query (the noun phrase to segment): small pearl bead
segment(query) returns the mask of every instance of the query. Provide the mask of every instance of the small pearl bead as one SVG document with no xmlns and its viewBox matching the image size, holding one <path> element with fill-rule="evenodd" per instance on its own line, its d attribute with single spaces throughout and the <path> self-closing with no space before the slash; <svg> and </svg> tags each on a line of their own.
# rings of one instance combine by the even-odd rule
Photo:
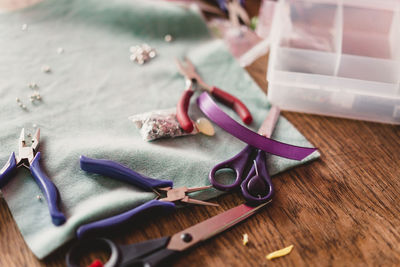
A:
<svg viewBox="0 0 400 267">
<path fill-rule="evenodd" d="M 173 38 L 172 37 L 170 34 L 168 34 L 164 36 L 165 43 L 166 42 L 171 42 Z"/>
<path fill-rule="evenodd" d="M 43 65 L 41 68 L 42 72 L 47 73 L 48 73 L 52 70 L 51 69 L 48 65 Z"/>
<path fill-rule="evenodd" d="M 154 58 L 156 55 L 155 51 L 151 51 L 150 53 L 149 51 L 149 56 L 150 58 Z"/>
<path fill-rule="evenodd" d="M 38 85 L 34 82 L 32 82 L 28 84 L 28 87 L 32 89 L 38 88 Z"/>
</svg>

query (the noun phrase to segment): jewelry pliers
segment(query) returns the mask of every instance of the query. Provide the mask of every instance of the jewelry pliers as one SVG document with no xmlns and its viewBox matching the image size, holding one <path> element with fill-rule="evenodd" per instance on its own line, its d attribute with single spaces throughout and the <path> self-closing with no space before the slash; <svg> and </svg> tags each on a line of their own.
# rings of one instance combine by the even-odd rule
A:
<svg viewBox="0 0 400 267">
<path fill-rule="evenodd" d="M 63 224 L 66 220 L 65 216 L 60 210 L 58 206 L 60 200 L 60 196 L 57 188 L 56 187 L 41 169 L 39 162 L 40 160 L 41 153 L 37 151 L 39 145 L 40 133 L 40 129 L 37 129 L 33 137 L 31 146 L 27 146 L 25 139 L 25 132 L 22 128 L 19 139 L 19 152 L 17 157 L 13 151 L 5 166 L 0 171 L 0 188 L 4 187 L 16 173 L 18 167 L 24 167 L 30 170 L 31 174 L 43 193 L 46 199 L 53 224 L 57 226 Z"/>
<path fill-rule="evenodd" d="M 210 86 L 203 81 L 196 71 L 194 66 L 190 60 L 186 58 L 185 60 L 186 66 L 178 59 L 176 61 L 178 68 L 180 72 L 186 79 L 186 88 L 179 101 L 177 105 L 177 119 L 180 125 L 184 131 L 189 133 L 193 131 L 194 126 L 188 114 L 188 109 L 191 97 L 197 89 L 201 89 L 205 90 L 213 96 L 219 101 L 233 109 L 241 118 L 245 124 L 250 124 L 252 121 L 252 117 L 250 112 L 244 103 L 234 96 L 214 86 Z"/>
<path fill-rule="evenodd" d="M 188 193 L 204 190 L 213 186 L 208 186 L 192 188 L 183 187 L 173 188 L 173 182 L 169 180 L 160 180 L 147 177 L 119 163 L 110 160 L 89 158 L 81 155 L 80 160 L 80 168 L 85 171 L 110 177 L 115 179 L 141 188 L 149 192 L 155 192 L 156 198 L 130 210 L 117 215 L 83 225 L 77 229 L 77 236 L 79 239 L 93 235 L 104 230 L 117 227 L 137 216 L 145 212 L 157 210 L 157 213 L 170 213 L 176 209 L 174 202 L 181 202 L 191 204 L 218 206 L 218 204 L 208 202 L 190 198 L 187 194 Z"/>
</svg>

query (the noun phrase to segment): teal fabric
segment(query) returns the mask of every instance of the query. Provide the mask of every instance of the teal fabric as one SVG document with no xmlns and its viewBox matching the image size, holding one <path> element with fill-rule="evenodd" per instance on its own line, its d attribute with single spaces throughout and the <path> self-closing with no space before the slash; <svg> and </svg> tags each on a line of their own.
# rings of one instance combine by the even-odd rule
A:
<svg viewBox="0 0 400 267">
<path fill-rule="evenodd" d="M 208 172 L 215 164 L 232 156 L 242 149 L 244 144 L 217 127 L 215 137 L 196 135 L 147 143 L 142 140 L 134 124 L 128 120 L 129 116 L 147 111 L 174 107 L 184 88 L 184 81 L 174 64 L 174 57 L 189 56 L 207 82 L 229 91 L 240 98 L 248 105 L 254 116 L 253 131 L 259 126 L 266 115 L 269 106 L 265 96 L 249 76 L 238 64 L 221 43 L 212 39 L 201 16 L 197 12 L 161 2 L 144 1 L 76 0 L 50 0 L 18 12 L 0 14 L 0 120 L 2 124 L 0 134 L 1 147 L 0 162 L 5 164 L 11 152 L 17 150 L 17 140 L 22 127 L 33 134 L 35 124 L 41 128 L 41 163 L 46 173 L 59 189 L 62 202 L 62 208 L 68 219 L 64 225 L 57 227 L 52 225 L 45 200 L 39 200 L 35 197 L 42 194 L 26 169 L 19 169 L 18 175 L 1 191 L 27 244 L 38 258 L 43 258 L 67 241 L 74 238 L 76 228 L 81 224 L 113 215 L 130 209 L 153 198 L 154 194 L 108 178 L 86 173 L 79 168 L 79 156 L 83 154 L 90 157 L 111 159 L 120 162 L 145 175 L 156 178 L 173 180 L 176 186 L 202 186 L 208 184 Z M 297 145 L 312 146 L 286 119 L 280 118 L 273 138 Z M 129 61 L 129 46 L 146 43 L 157 49 L 158 57 L 142 66 Z M 272 156 L 267 159 L 271 174 L 281 172 L 301 163 Z M 43 100 L 35 104 L 31 104 L 28 97 L 32 92 L 26 85 L 33 81 L 38 83 Z M 189 111 L 193 119 L 203 116 L 193 101 Z M 215 197 L 221 193 L 212 189 L 198 196 L 203 199 Z M 26 112 L 16 104 L 16 97 L 28 106 Z M 166 43 L 163 38 L 168 33 L 174 37 L 174 42 Z M 49 65 L 52 71 L 48 74 L 41 71 L 41 65 Z M 63 54 L 57 54 L 57 47 L 65 48 Z M 320 156 L 317 152 L 303 162 Z M 27 31 L 21 31 L 21 25 L 27 23 Z M 236 117 L 230 110 L 225 109 L 231 116 Z"/>
</svg>

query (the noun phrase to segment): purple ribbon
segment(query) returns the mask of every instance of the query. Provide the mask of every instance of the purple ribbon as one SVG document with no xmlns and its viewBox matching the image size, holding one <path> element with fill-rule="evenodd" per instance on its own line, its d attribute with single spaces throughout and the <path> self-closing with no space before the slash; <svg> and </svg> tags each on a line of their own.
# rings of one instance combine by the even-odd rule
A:
<svg viewBox="0 0 400 267">
<path fill-rule="evenodd" d="M 233 136 L 250 145 L 271 154 L 290 159 L 297 160 L 302 160 L 318 149 L 314 148 L 300 147 L 284 143 L 262 136 L 255 132 L 241 125 L 220 109 L 207 92 L 203 92 L 197 99 L 197 103 L 199 107 L 206 116 L 215 123 Z"/>
</svg>

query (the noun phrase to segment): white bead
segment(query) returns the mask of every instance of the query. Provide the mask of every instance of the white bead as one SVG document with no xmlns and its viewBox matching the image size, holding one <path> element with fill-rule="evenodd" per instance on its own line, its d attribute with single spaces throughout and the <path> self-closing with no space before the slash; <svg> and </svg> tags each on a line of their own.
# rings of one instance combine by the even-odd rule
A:
<svg viewBox="0 0 400 267">
<path fill-rule="evenodd" d="M 148 44 L 144 43 L 146 44 L 143 44 L 141 48 L 146 51 L 150 50 L 151 48 Z"/>
<path fill-rule="evenodd" d="M 38 88 L 38 85 L 34 82 L 32 82 L 28 84 L 28 87 L 32 89 Z"/>
<path fill-rule="evenodd" d="M 154 58 L 156 56 L 156 52 L 154 51 L 150 51 L 149 53 L 149 57 L 152 58 Z"/>
<path fill-rule="evenodd" d="M 132 61 L 135 61 L 136 59 L 136 55 L 134 54 L 133 53 L 130 57 L 131 62 Z"/>
<path fill-rule="evenodd" d="M 147 44 L 141 44 L 143 45 L 131 46 L 130 49 L 129 49 L 131 53 L 130 60 L 142 65 L 152 58 L 156 57 L 156 53 L 155 49 L 154 49 Z"/>
<path fill-rule="evenodd" d="M 52 70 L 51 69 L 48 65 L 43 65 L 41 68 L 42 72 L 47 73 L 48 73 Z"/>
<path fill-rule="evenodd" d="M 27 24 L 23 24 L 21 27 L 21 28 L 23 31 L 27 30 L 28 26 Z"/>
<path fill-rule="evenodd" d="M 136 53 L 136 52 L 138 48 L 138 46 L 131 46 L 129 49 L 130 52 L 132 53 Z"/>
<path fill-rule="evenodd" d="M 169 34 L 165 35 L 164 38 L 165 42 L 171 42 L 172 40 L 172 36 Z"/>
<path fill-rule="evenodd" d="M 61 47 L 60 46 L 57 50 L 58 55 L 59 54 L 62 54 L 64 51 L 65 50 Z"/>
</svg>

